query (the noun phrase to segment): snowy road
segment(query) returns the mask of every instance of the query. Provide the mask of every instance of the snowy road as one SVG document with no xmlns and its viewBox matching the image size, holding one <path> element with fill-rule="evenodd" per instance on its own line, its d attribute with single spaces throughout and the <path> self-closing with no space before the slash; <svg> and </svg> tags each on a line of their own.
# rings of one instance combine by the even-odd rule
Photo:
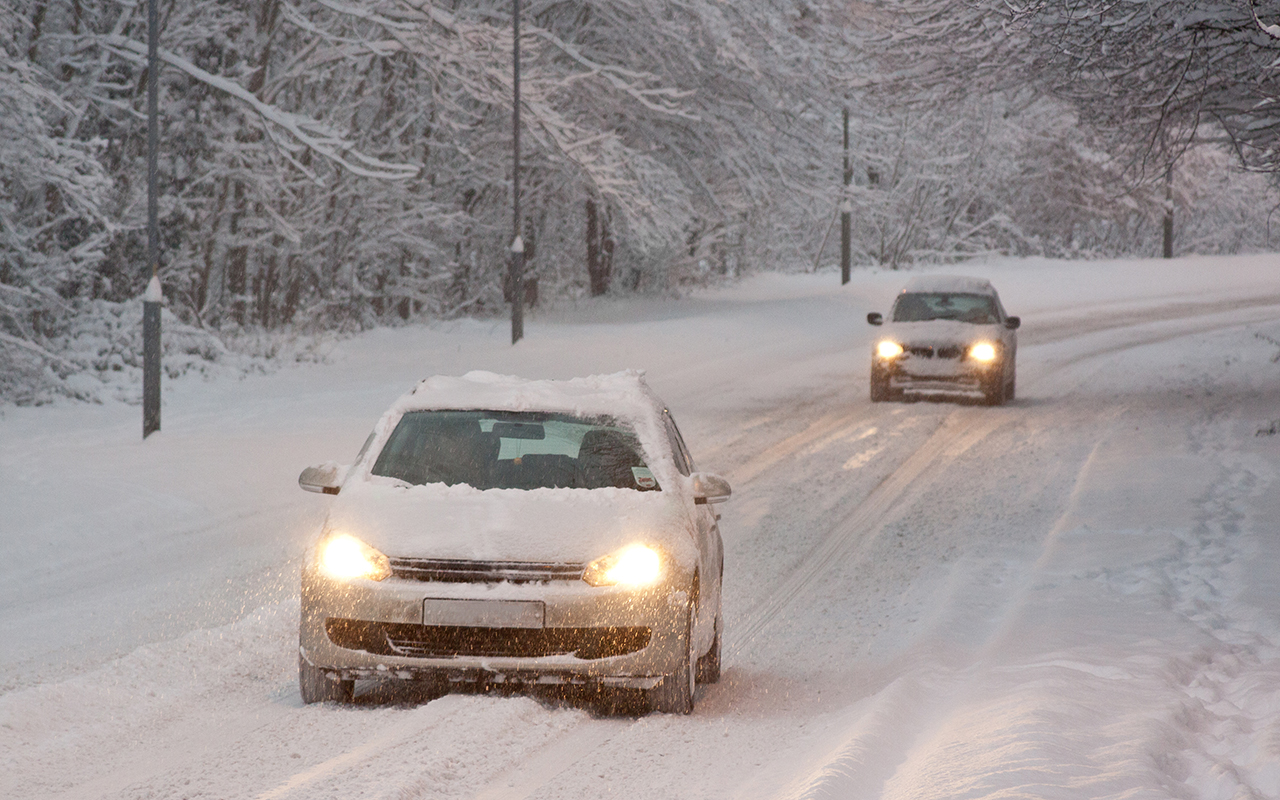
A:
<svg viewBox="0 0 1280 800">
<path fill-rule="evenodd" d="M 165 432 L 139 445 L 135 407 L 8 409 L 0 423 L 4 561 L 0 568 L 0 797 L 69 798 L 639 798 L 1280 797 L 1280 501 L 1274 483 L 1280 463 L 1280 270 L 1261 257 L 1089 265 L 1017 262 L 964 270 L 993 278 L 1011 312 L 1023 315 L 1017 401 L 1002 409 L 934 402 L 870 405 L 866 396 L 867 311 L 885 309 L 902 276 L 872 273 L 839 290 L 828 276 L 765 277 L 675 303 L 613 303 L 536 317 L 522 346 L 507 348 L 501 326 L 474 323 L 375 332 L 335 346 L 327 362 L 240 380 L 175 385 L 166 398 Z M 725 473 L 736 493 L 724 510 L 726 666 L 722 683 L 701 689 L 692 717 L 615 715 L 586 697 L 495 693 L 433 696 L 360 684 L 354 707 L 302 706 L 296 692 L 297 559 L 324 502 L 293 485 L 300 466 L 353 453 L 379 411 L 418 376 L 478 369 L 556 376 L 641 366 L 679 418 L 702 468 Z"/>
</svg>

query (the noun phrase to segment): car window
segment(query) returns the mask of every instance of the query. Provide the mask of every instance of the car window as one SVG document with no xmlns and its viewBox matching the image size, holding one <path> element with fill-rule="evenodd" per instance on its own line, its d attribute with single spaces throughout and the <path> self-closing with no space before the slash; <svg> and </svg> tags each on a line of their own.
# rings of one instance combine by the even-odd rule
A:
<svg viewBox="0 0 1280 800">
<path fill-rule="evenodd" d="M 999 312 L 994 298 L 988 295 L 963 293 L 938 292 L 934 293 L 905 293 L 898 296 L 893 309 L 893 322 L 915 322 L 937 320 L 955 320 L 975 324 L 995 324 L 1000 321 Z"/>
<path fill-rule="evenodd" d="M 642 491 L 660 491 L 658 482 L 644 461 L 637 436 L 631 429 L 611 418 L 587 418 L 536 412 L 472 411 L 417 411 L 404 414 L 377 457 L 370 473 L 419 485 L 430 483 L 467 484 L 479 489 L 596 488 L 614 487 Z"/>
<path fill-rule="evenodd" d="M 694 468 L 692 459 L 673 418 L 668 411 L 664 409 L 663 416 L 673 455 L 678 470 L 681 474 L 686 476 L 690 475 Z"/>
</svg>

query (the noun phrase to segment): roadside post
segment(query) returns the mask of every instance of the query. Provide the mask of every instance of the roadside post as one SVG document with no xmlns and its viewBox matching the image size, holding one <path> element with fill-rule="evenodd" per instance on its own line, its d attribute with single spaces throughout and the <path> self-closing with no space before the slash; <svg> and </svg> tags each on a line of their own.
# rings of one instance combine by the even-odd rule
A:
<svg viewBox="0 0 1280 800">
<path fill-rule="evenodd" d="M 158 120 L 158 25 L 157 0 L 148 0 L 147 135 L 147 179 L 148 189 L 147 258 L 150 274 L 143 305 L 143 440 L 160 428 L 160 360 L 162 287 L 158 275 L 158 260 L 159 256 L 157 178 Z"/>
<path fill-rule="evenodd" d="M 853 173 L 850 159 L 849 118 L 849 110 L 846 106 L 843 111 L 843 198 L 840 206 L 841 224 L 841 285 L 848 284 L 851 278 L 851 223 L 852 203 L 848 195 Z"/>
<path fill-rule="evenodd" d="M 524 290 L 523 281 L 524 247 L 521 235 L 520 184 L 520 0 L 513 0 L 512 9 L 513 33 L 513 163 L 512 186 L 513 218 L 513 240 L 510 248 L 511 254 L 508 282 L 511 290 L 511 340 L 514 346 L 523 336 L 523 312 Z"/>
</svg>

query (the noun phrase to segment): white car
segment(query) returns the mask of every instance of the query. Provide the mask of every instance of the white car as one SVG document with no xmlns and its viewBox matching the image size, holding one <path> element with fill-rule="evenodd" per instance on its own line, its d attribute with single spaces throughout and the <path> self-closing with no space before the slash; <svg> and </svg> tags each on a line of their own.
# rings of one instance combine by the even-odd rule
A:
<svg viewBox="0 0 1280 800">
<path fill-rule="evenodd" d="M 956 276 L 922 276 L 910 280 L 895 300 L 888 325 L 880 313 L 868 313 L 867 322 L 884 328 L 873 341 L 870 376 L 870 397 L 873 402 L 902 398 L 906 393 L 967 396 L 976 397 L 990 405 L 999 405 L 1015 398 L 1017 331 L 1021 318 L 1007 315 L 995 288 L 986 280 Z"/>
<path fill-rule="evenodd" d="M 337 495 L 302 569 L 299 676 L 303 702 L 350 701 L 357 678 L 532 684 L 590 684 L 606 689 L 638 690 L 654 711 L 690 713 L 696 682 L 716 682 L 720 672 L 723 548 L 713 504 L 728 500 L 732 490 L 723 478 L 697 471 L 670 413 L 635 371 L 556 382 L 473 372 L 461 377 L 430 377 L 397 401 L 382 417 L 353 465 L 310 467 L 298 479 L 303 489 Z"/>
</svg>

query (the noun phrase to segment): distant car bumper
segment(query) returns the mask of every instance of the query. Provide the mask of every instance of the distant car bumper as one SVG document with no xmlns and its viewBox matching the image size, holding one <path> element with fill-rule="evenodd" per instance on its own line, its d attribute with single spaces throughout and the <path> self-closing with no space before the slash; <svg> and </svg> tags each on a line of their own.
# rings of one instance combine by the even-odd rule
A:
<svg viewBox="0 0 1280 800">
<path fill-rule="evenodd" d="M 873 380 L 884 380 L 891 391 L 907 393 L 970 395 L 982 395 L 988 383 L 1003 373 L 1003 365 L 1000 359 L 984 363 L 958 358 L 924 358 L 906 353 L 895 359 L 883 359 L 873 353 Z"/>
<path fill-rule="evenodd" d="M 546 684 L 587 683 L 642 689 L 652 688 L 677 668 L 685 654 L 686 615 L 690 596 L 678 580 L 640 591 L 590 586 L 579 580 L 559 580 L 521 584 L 433 583 L 395 577 L 382 581 L 335 581 L 308 567 L 303 574 L 299 649 L 306 661 L 340 680 L 371 678 L 425 679 Z"/>
</svg>

